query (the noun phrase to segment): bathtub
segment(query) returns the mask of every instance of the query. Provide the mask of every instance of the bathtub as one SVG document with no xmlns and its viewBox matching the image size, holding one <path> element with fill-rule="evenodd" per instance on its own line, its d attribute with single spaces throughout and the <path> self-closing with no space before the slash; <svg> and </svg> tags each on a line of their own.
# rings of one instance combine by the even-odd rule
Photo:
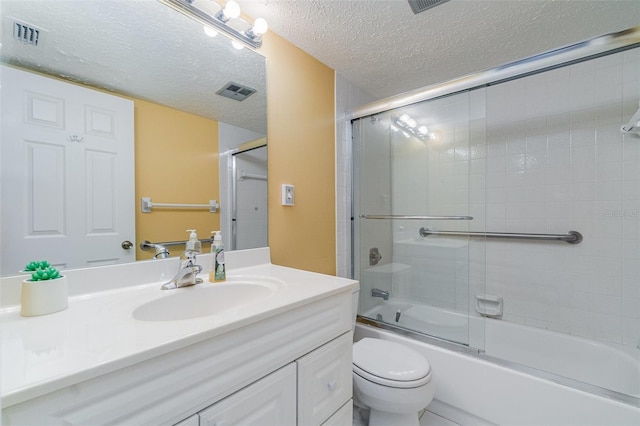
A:
<svg viewBox="0 0 640 426">
<path fill-rule="evenodd" d="M 456 362 L 467 364 L 482 364 L 486 370 L 499 369 L 504 375 L 509 372 L 520 381 L 541 380 L 573 395 L 585 395 L 584 405 L 594 398 L 602 404 L 616 406 L 620 404 L 635 415 L 635 421 L 630 424 L 640 425 L 640 350 L 586 339 L 490 318 L 470 317 L 468 323 L 466 315 L 402 300 L 391 299 L 367 311 L 364 316 L 406 329 L 416 330 L 451 341 L 467 344 L 471 341 L 470 348 L 484 348 L 484 353 L 474 354 L 470 350 L 466 355 L 452 345 L 447 349 L 439 345 L 410 339 L 411 345 L 418 345 L 430 361 L 435 350 L 441 357 L 442 351 L 457 351 Z M 481 395 L 487 387 L 503 389 L 507 385 L 494 382 L 496 375 L 474 383 L 465 383 Z M 368 327 L 365 333 L 382 333 L 384 339 L 408 339 L 392 331 L 358 324 L 356 337 L 362 336 L 363 327 Z M 519 392 L 526 394 L 527 390 L 521 386 L 510 388 L 504 396 L 507 400 L 513 400 Z M 482 418 L 502 424 L 515 424 L 486 416 Z M 603 419 L 602 423 L 584 423 L 589 424 L 628 424 L 624 422 L 614 423 Z M 452 373 L 457 376 L 463 367 L 451 369 Z M 446 364 L 442 371 L 447 371 L 452 367 Z M 450 401 L 442 401 L 451 405 L 458 406 Z M 540 414 L 532 413 L 532 419 Z M 438 375 L 438 367 L 433 369 Z M 482 417 L 481 413 L 471 412 Z M 558 402 L 550 400 L 551 405 Z"/>
</svg>

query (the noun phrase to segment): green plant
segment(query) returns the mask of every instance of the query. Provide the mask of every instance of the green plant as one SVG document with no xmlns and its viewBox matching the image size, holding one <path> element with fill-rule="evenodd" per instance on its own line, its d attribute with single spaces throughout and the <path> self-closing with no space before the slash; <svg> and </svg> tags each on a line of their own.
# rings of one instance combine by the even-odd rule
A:
<svg viewBox="0 0 640 426">
<path fill-rule="evenodd" d="M 32 273 L 31 277 L 31 281 L 39 281 L 52 280 L 61 277 L 60 272 L 56 268 L 50 267 L 46 267 L 48 268 L 39 269 Z"/>
<path fill-rule="evenodd" d="M 62 277 L 60 273 L 56 268 L 52 267 L 48 261 L 42 260 L 44 261 L 32 261 L 27 264 L 24 269 L 25 272 L 32 272 L 31 277 L 28 281 L 40 281 L 51 280 Z"/>
<path fill-rule="evenodd" d="M 39 269 L 45 269 L 50 267 L 50 266 L 49 262 L 45 261 L 31 261 L 25 266 L 24 271 L 30 272 L 34 272 L 38 270 Z"/>
</svg>

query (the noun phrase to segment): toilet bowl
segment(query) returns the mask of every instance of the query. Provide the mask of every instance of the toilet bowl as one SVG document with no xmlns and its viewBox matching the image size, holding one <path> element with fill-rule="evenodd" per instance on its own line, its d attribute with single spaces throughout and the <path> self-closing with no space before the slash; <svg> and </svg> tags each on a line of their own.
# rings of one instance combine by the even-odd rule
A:
<svg viewBox="0 0 640 426">
<path fill-rule="evenodd" d="M 424 408 L 432 401 L 435 390 L 430 366 L 426 359 L 419 353 L 401 344 L 384 340 L 371 338 L 364 338 L 353 345 L 353 383 L 354 399 L 359 406 L 369 409 L 369 426 L 419 426 L 418 412 Z"/>
</svg>

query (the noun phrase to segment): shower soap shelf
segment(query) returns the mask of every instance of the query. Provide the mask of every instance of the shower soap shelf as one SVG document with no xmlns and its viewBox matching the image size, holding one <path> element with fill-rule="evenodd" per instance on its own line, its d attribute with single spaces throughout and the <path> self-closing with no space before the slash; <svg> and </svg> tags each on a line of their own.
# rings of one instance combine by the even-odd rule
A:
<svg viewBox="0 0 640 426">
<path fill-rule="evenodd" d="M 501 317 L 503 313 L 503 299 L 502 297 L 485 294 L 486 295 L 476 295 L 476 312 L 483 316 L 494 318 Z"/>
</svg>

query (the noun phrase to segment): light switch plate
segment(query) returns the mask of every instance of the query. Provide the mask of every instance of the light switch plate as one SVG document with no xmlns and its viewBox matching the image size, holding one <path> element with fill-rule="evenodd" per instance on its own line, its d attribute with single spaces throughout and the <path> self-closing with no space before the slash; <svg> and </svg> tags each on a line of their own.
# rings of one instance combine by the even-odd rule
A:
<svg viewBox="0 0 640 426">
<path fill-rule="evenodd" d="M 282 205 L 285 206 L 293 206 L 294 204 L 294 186 L 290 184 L 282 184 Z"/>
</svg>

